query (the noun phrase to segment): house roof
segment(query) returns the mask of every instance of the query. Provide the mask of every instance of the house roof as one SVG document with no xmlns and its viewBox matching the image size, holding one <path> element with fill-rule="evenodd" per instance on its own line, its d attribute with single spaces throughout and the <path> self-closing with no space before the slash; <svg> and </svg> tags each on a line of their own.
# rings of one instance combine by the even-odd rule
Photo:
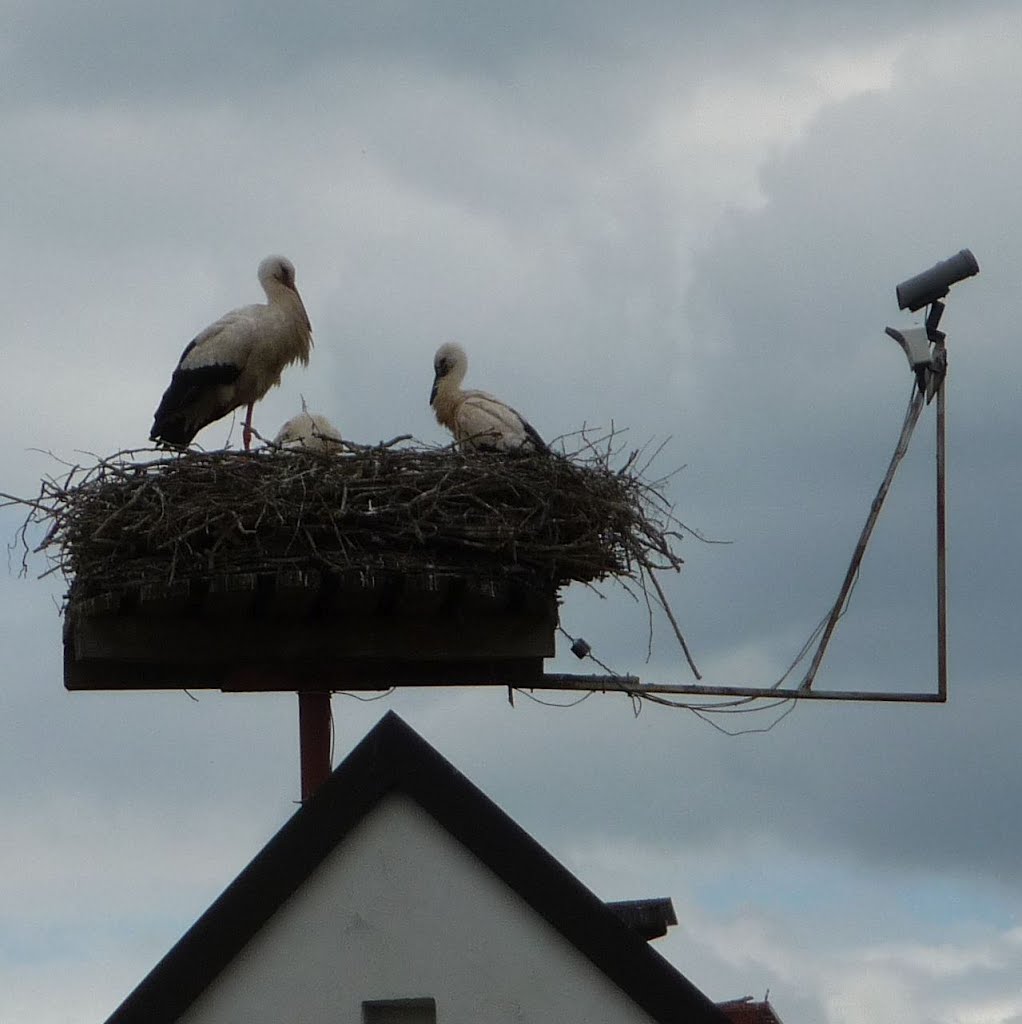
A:
<svg viewBox="0 0 1022 1024">
<path fill-rule="evenodd" d="M 400 792 L 414 800 L 659 1024 L 726 1024 L 728 1017 L 495 804 L 393 712 L 388 712 L 336 769 L 311 800 L 303 805 L 111 1015 L 106 1024 L 168 1024 L 175 1022 L 326 857 L 388 793 Z"/>
</svg>

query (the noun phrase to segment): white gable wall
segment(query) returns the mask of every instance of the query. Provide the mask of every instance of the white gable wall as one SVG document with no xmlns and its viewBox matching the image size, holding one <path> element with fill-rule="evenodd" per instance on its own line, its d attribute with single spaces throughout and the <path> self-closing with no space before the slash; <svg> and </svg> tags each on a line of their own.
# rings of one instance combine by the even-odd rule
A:
<svg viewBox="0 0 1022 1024">
<path fill-rule="evenodd" d="M 362 1024 L 362 1000 L 434 997 L 438 1024 L 650 1024 L 651 1018 L 412 800 L 399 794 L 387 796 L 331 854 L 180 1019 L 188 1024 Z"/>
</svg>

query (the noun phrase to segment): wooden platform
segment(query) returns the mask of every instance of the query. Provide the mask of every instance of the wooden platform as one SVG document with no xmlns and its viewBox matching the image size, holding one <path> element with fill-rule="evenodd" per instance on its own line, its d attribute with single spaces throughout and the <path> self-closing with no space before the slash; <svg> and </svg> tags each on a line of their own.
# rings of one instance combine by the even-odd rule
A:
<svg viewBox="0 0 1022 1024">
<path fill-rule="evenodd" d="M 553 657 L 557 610 L 556 592 L 541 592 L 523 582 L 483 580 L 445 574 L 353 570 L 342 573 L 293 571 L 270 574 L 249 573 L 141 587 L 69 602 L 64 627 L 64 679 L 67 690 L 188 689 L 208 688 L 229 691 L 305 691 L 381 689 L 394 685 L 478 684 L 526 686 L 543 680 L 543 658 Z"/>
</svg>

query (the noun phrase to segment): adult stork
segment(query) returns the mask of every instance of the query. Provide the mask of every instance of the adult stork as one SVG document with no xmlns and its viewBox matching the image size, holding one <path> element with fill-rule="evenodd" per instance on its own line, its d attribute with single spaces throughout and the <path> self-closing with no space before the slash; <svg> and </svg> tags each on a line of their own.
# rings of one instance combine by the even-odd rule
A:
<svg viewBox="0 0 1022 1024">
<path fill-rule="evenodd" d="M 310 321 L 295 285 L 295 268 L 289 259 L 273 254 L 259 263 L 258 278 L 269 300 L 264 304 L 253 304 L 230 311 L 200 333 L 186 347 L 155 414 L 150 440 L 185 448 L 200 429 L 242 406 L 247 406 L 242 436 L 246 451 L 251 446 L 253 405 L 272 387 L 279 384 L 283 369 L 296 360 L 307 366 L 312 345 Z"/>
<path fill-rule="evenodd" d="M 526 419 L 513 408 L 487 392 L 476 390 L 462 390 L 460 386 L 467 371 L 467 355 L 459 344 L 447 343 L 438 348 L 434 358 L 435 377 L 430 397 L 430 403 L 439 422 L 450 430 L 456 441 L 484 450 L 528 450 L 547 453 L 549 449 L 538 433 Z"/>
</svg>

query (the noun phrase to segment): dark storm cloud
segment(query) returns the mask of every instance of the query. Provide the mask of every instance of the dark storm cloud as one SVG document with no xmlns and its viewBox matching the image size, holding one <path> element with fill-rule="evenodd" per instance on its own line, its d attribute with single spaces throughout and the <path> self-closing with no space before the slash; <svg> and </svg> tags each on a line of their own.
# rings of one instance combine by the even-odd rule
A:
<svg viewBox="0 0 1022 1024">
<path fill-rule="evenodd" d="M 857 97 L 821 114 L 801 142 L 764 172 L 764 208 L 732 216 L 700 254 L 688 297 L 705 400 L 689 423 L 698 432 L 685 438 L 694 450 L 713 444 L 713 463 L 699 467 L 701 491 L 716 494 L 728 524 L 721 531 L 741 544 L 749 579 L 791 582 L 796 593 L 808 587 L 828 557 L 832 576 L 841 570 L 891 452 L 911 382 L 902 354 L 883 334 L 884 325 L 909 325 L 913 319 L 895 308 L 894 284 L 968 244 L 979 257 L 982 275 L 954 287 L 944 320 L 951 346 L 949 449 L 954 601 L 985 614 L 968 617 L 963 664 L 999 673 L 1009 670 L 1013 648 L 989 642 L 997 628 L 1006 629 L 1011 585 L 998 551 L 1018 533 L 1003 511 L 1017 500 L 1017 383 L 1022 357 L 1013 342 L 1014 270 L 1022 258 L 1016 232 L 1005 229 L 1022 214 L 1007 183 L 1022 173 L 1022 149 L 1001 143 L 1018 132 L 1018 111 L 998 87 L 1010 58 L 1006 45 L 988 50 L 989 63 L 966 82 L 953 68 L 922 64 L 925 49 L 912 50 L 904 59 L 892 94 Z M 881 549 L 862 574 L 908 569 L 897 553 L 920 530 L 932 544 L 932 408 L 922 422 L 891 496 L 876 539 Z M 895 614 L 903 588 L 895 585 L 874 594 L 881 614 Z M 936 124 L 924 114 L 939 111 Z"/>
<path fill-rule="evenodd" d="M 532 0 L 514 5 L 449 3 L 425 5 L 406 1 L 367 5 L 355 2 L 306 4 L 298 7 L 276 4 L 187 3 L 157 8 L 115 1 L 87 7 L 58 3 L 24 4 L 12 14 L 6 51 L 14 88 L 6 98 L 84 101 L 105 96 L 235 94 L 239 87 L 265 92 L 324 63 L 351 61 L 412 65 L 420 63 L 481 79 L 515 79 L 525 68 L 573 62 L 576 75 L 588 69 L 682 59 L 704 73 L 737 63 L 749 66 L 827 40 L 855 46 L 872 38 L 931 27 L 939 19 L 962 17 L 959 3 L 829 3 L 761 5 L 747 0 L 713 8 L 698 2 L 670 3 L 551 5 Z"/>
</svg>

